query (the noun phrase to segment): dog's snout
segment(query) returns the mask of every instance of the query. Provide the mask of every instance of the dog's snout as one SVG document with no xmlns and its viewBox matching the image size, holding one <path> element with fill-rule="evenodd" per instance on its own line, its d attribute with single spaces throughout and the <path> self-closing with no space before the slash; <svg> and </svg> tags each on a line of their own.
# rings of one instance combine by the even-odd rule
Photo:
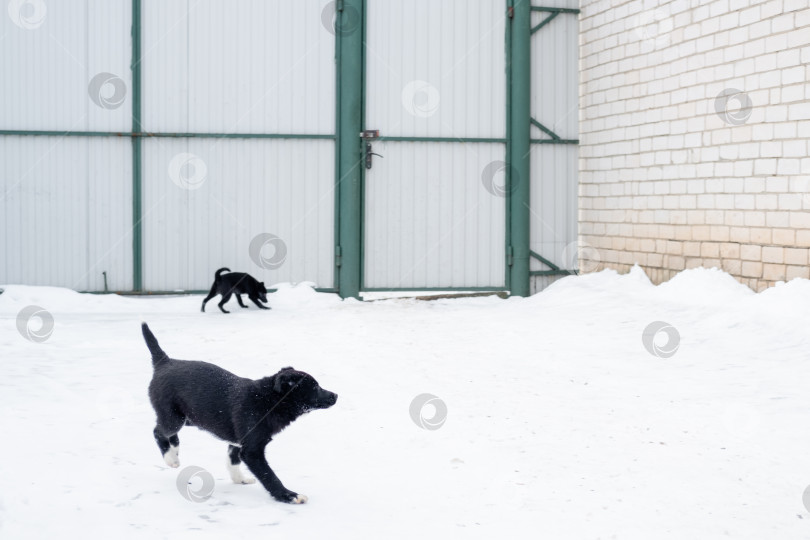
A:
<svg viewBox="0 0 810 540">
<path fill-rule="evenodd" d="M 323 401 L 326 407 L 330 407 L 334 405 L 336 403 L 338 396 L 336 393 L 325 391 L 324 393 L 325 395 L 323 399 Z"/>
</svg>

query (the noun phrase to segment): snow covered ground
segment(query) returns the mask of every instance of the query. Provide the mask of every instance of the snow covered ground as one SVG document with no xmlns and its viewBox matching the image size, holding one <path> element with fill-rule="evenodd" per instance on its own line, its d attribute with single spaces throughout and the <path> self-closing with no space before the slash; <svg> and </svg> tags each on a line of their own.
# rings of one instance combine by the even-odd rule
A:
<svg viewBox="0 0 810 540">
<path fill-rule="evenodd" d="M 79 294 L 63 289 L 7 285 L 0 304 L 0 538 L 389 538 L 712 539 L 794 539 L 810 537 L 810 515 L 801 502 L 810 478 L 810 281 L 798 280 L 755 294 L 718 270 L 689 270 L 657 288 L 636 268 L 622 277 L 611 271 L 561 280 L 543 293 L 527 299 L 469 298 L 428 302 L 402 299 L 361 303 L 314 292 L 305 285 L 283 287 L 269 298 L 273 311 L 243 310 L 231 301 L 232 315 L 199 311 L 200 296 L 133 298 Z M 307 505 L 293 506 L 274 502 L 260 485 L 232 485 L 225 466 L 226 445 L 194 427 L 181 430 L 180 470 L 166 467 L 151 436 L 154 416 L 145 393 L 152 369 L 138 326 L 145 319 L 171 357 L 207 360 L 244 376 L 259 378 L 289 364 L 312 373 L 324 387 L 341 395 L 336 407 L 302 417 L 267 446 L 268 461 L 288 488 L 310 496 Z M 23 338 L 15 324 L 19 312 L 30 305 L 43 306 L 54 318 L 53 334 L 40 344 Z M 425 392 L 435 395 L 447 406 L 446 422 L 437 429 L 421 429 L 408 414 L 412 399 Z M 207 470 L 216 482 L 211 497 L 192 503 L 177 490 L 178 473 L 191 464 Z M 646 348 L 641 335 L 656 320 L 672 325 L 679 335 L 677 351 L 664 330 Z M 188 488 L 198 491 L 203 481 L 197 476 Z M 429 404 L 421 412 L 430 420 L 434 407 Z"/>
</svg>

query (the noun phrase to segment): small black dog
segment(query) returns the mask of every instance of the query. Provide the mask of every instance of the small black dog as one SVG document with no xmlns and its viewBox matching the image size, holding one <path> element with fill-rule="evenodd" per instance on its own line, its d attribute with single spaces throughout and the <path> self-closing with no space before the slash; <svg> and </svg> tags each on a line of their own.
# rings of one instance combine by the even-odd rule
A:
<svg viewBox="0 0 810 540">
<path fill-rule="evenodd" d="M 196 426 L 229 443 L 228 451 L 230 476 L 235 483 L 242 484 L 254 483 L 255 479 L 242 477 L 239 465 L 242 460 L 273 497 L 282 502 L 298 504 L 307 502 L 307 497 L 286 489 L 265 460 L 265 446 L 281 431 L 298 417 L 312 410 L 329 408 L 337 402 L 337 395 L 321 388 L 311 375 L 287 366 L 274 375 L 257 380 L 243 378 L 210 363 L 172 359 L 162 350 L 147 324 L 142 323 L 142 334 L 151 353 L 154 372 L 149 388 L 149 397 L 157 416 L 154 436 L 166 463 L 173 468 L 179 467 L 178 452 L 179 440 L 177 434 L 184 425 Z"/>
<path fill-rule="evenodd" d="M 203 300 L 201 310 L 204 313 L 206 303 L 218 293 L 223 297 L 218 305 L 222 312 L 229 313 L 223 306 L 235 294 L 239 305 L 243 308 L 248 308 L 242 301 L 240 294 L 247 294 L 249 298 L 255 305 L 261 309 L 272 309 L 261 304 L 260 302 L 267 303 L 267 290 L 263 282 L 260 282 L 253 277 L 246 273 L 236 272 L 231 272 L 230 269 L 222 267 L 215 272 L 215 279 L 207 297 Z M 230 273 L 224 275 L 220 275 L 226 271 Z"/>
</svg>

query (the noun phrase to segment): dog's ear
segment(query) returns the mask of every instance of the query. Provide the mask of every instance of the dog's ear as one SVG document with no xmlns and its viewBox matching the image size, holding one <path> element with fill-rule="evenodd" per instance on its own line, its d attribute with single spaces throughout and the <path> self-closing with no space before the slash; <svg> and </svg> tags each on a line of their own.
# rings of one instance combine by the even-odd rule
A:
<svg viewBox="0 0 810 540">
<path fill-rule="evenodd" d="M 293 385 L 295 381 L 295 375 L 287 372 L 294 370 L 290 367 L 286 367 L 279 371 L 274 377 L 274 383 L 273 390 L 277 393 L 282 393 L 288 391 Z"/>
</svg>

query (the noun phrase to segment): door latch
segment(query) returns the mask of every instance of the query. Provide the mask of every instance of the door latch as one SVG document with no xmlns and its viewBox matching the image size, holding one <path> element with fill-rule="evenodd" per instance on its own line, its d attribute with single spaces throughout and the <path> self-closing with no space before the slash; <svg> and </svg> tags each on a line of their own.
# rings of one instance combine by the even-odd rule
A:
<svg viewBox="0 0 810 540">
<path fill-rule="evenodd" d="M 372 144 L 369 142 L 365 142 L 365 169 L 372 169 L 372 156 L 377 156 L 382 158 L 385 157 L 381 155 L 372 151 Z"/>
<path fill-rule="evenodd" d="M 364 148 L 364 153 L 365 169 L 372 169 L 372 164 L 373 156 L 377 156 L 382 158 L 385 157 L 373 151 L 371 140 L 379 138 L 379 130 L 366 130 L 360 133 L 360 137 L 365 141 Z"/>
</svg>

